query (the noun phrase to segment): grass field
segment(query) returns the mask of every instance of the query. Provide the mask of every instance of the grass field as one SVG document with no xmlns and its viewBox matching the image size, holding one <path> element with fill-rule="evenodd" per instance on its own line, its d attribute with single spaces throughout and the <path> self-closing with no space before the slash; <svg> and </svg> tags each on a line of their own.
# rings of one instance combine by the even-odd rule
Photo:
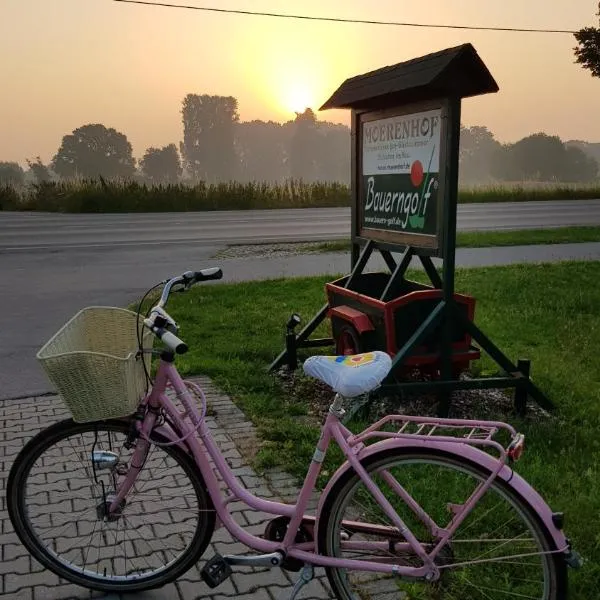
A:
<svg viewBox="0 0 600 600">
<path fill-rule="evenodd" d="M 526 434 L 527 450 L 517 469 L 545 497 L 553 509 L 566 512 L 566 528 L 575 545 L 588 561 L 583 571 L 571 572 L 571 600 L 590 600 L 600 578 L 600 530 L 595 526 L 600 510 L 600 379 L 597 354 L 600 342 L 600 261 L 457 270 L 457 291 L 473 294 L 477 298 L 476 322 L 512 358 L 526 357 L 532 359 L 532 374 L 537 384 L 546 392 L 559 409 L 553 418 L 540 417 L 535 411 L 526 419 L 517 418 L 500 404 L 473 403 L 471 416 L 506 419 Z M 180 336 L 192 346 L 190 352 L 178 360 L 179 369 L 188 374 L 203 373 L 212 377 L 218 386 L 228 392 L 259 428 L 264 443 L 257 459 L 259 466 L 281 465 L 299 477 L 303 477 L 319 433 L 312 409 L 323 391 L 301 376 L 293 394 L 287 394 L 281 380 L 266 373 L 267 366 L 283 347 L 285 320 L 296 310 L 308 321 L 324 303 L 324 282 L 334 279 L 321 277 L 198 287 L 188 294 L 174 297 L 170 309 L 181 325 Z M 326 461 L 322 485 L 333 470 L 337 456 L 335 451 Z M 479 361 L 482 374 L 492 374 L 497 370 L 489 359 Z M 432 414 L 435 406 L 424 402 L 419 410 Z"/>
<path fill-rule="evenodd" d="M 457 232 L 457 247 L 470 248 L 547 244 L 579 243 L 600 241 L 600 227 L 593 227 L 571 227 L 544 229 L 462 232 Z M 313 251 L 328 252 L 342 252 L 351 250 L 351 243 L 347 240 L 331 241 L 313 245 Z"/>
<path fill-rule="evenodd" d="M 325 207 L 350 206 L 350 191 L 347 184 L 326 182 L 306 183 L 290 180 L 283 183 L 254 182 L 250 183 L 231 182 L 218 184 L 199 184 L 194 186 L 182 184 L 150 187 L 136 182 L 117 183 L 100 181 L 54 182 L 33 185 L 19 190 L 0 185 L 0 210 L 22 210 L 76 213 L 193 211 Z M 571 185 L 519 185 L 470 187 L 459 190 L 459 203 L 547 200 L 570 200 L 600 198 L 600 184 L 583 186 Z"/>
</svg>

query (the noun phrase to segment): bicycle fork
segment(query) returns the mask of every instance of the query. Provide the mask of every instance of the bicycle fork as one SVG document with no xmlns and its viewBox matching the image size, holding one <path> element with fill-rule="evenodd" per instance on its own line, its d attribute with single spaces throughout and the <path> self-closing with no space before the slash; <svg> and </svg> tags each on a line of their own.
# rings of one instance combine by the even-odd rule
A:
<svg viewBox="0 0 600 600">
<path fill-rule="evenodd" d="M 99 468 L 110 468 L 114 473 L 115 469 L 118 475 L 125 475 L 124 480 L 119 484 L 112 497 L 109 497 L 110 503 L 107 508 L 105 517 L 110 520 L 111 515 L 119 515 L 125 505 L 127 496 L 135 484 L 136 480 L 146 461 L 150 448 L 149 436 L 156 422 L 157 414 L 151 411 L 144 420 L 144 424 L 141 431 L 136 435 L 135 448 L 133 455 L 127 467 L 119 471 L 119 456 L 111 452 L 101 451 L 92 451 L 92 464 L 101 466 Z M 128 438 L 128 445 L 133 442 Z"/>
</svg>

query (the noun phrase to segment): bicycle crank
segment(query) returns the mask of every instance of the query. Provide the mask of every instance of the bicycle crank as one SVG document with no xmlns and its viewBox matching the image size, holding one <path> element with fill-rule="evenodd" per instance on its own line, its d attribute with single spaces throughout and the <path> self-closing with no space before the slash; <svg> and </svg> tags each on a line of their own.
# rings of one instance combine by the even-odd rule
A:
<svg viewBox="0 0 600 600">
<path fill-rule="evenodd" d="M 269 521 L 266 526 L 264 534 L 264 538 L 270 541 L 283 542 L 290 521 L 289 517 L 284 516 L 280 516 Z M 281 567 L 286 570 L 294 572 L 298 572 L 303 568 L 304 564 L 301 560 L 287 557 L 283 560 Z M 313 535 L 302 523 L 296 532 L 295 543 L 302 543 L 314 541 Z"/>
</svg>

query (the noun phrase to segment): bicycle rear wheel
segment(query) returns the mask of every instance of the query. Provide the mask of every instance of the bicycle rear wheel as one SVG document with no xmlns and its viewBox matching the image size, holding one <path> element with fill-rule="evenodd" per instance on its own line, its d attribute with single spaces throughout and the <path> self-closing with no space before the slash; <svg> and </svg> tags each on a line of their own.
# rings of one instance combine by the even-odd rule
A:
<svg viewBox="0 0 600 600">
<path fill-rule="evenodd" d="M 189 569 L 201 556 L 210 542 L 215 524 L 215 511 L 202 478 L 190 457 L 177 446 L 161 447 L 151 444 L 142 470 L 117 515 L 106 518 L 106 505 L 129 466 L 134 450 L 125 448 L 129 427 L 126 422 L 112 421 L 78 424 L 69 419 L 54 425 L 35 436 L 22 450 L 12 466 L 7 485 L 8 510 L 14 528 L 21 541 L 36 559 L 59 576 L 81 586 L 108 592 L 135 592 L 165 585 Z M 118 456 L 118 463 L 104 466 L 91 461 L 92 452 L 108 452 Z M 153 433 L 153 442 L 167 442 L 161 437 Z"/>
<path fill-rule="evenodd" d="M 566 566 L 562 556 L 550 553 L 556 549 L 546 528 L 527 503 L 502 481 L 496 479 L 434 561 L 442 573 L 438 581 L 413 580 L 377 573 L 330 568 L 326 571 L 332 588 L 339 600 L 359 600 L 403 598 L 414 600 L 495 600 L 517 598 L 544 600 L 565 600 L 567 585 Z M 430 552 L 437 543 L 431 529 L 406 504 L 392 488 L 397 481 L 440 527 L 448 526 L 454 512 L 465 503 L 479 484 L 490 475 L 481 466 L 445 453 L 425 450 L 392 449 L 375 454 L 364 461 L 363 466 L 425 549 Z M 406 543 L 404 538 L 379 506 L 354 470 L 350 469 L 340 479 L 325 499 L 318 530 L 320 552 L 330 556 L 390 563 L 402 566 L 420 567 L 424 563 Z M 363 525 L 380 525 L 379 529 L 368 529 Z"/>
</svg>

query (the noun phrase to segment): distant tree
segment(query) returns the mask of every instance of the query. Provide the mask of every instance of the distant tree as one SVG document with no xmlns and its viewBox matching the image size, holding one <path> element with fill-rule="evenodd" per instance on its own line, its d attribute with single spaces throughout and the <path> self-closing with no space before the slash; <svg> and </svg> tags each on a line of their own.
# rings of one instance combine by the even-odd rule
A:
<svg viewBox="0 0 600 600">
<path fill-rule="evenodd" d="M 495 155 L 493 173 L 500 179 L 511 181 L 521 181 L 525 180 L 538 181 L 545 181 L 560 180 L 563 174 L 565 154 L 565 148 L 559 137 L 541 133 L 537 133 L 526 137 L 513 144 L 505 146 Z"/>
<path fill-rule="evenodd" d="M 504 145 L 494 157 L 494 175 L 505 181 L 547 181 L 580 182 L 592 181 L 598 173 L 598 164 L 595 159 L 576 146 L 565 145 L 558 136 L 552 136 L 542 133 L 538 133 L 519 140 L 516 144 Z"/>
<path fill-rule="evenodd" d="M 492 155 L 490 162 L 490 173 L 494 179 L 505 181 L 514 181 L 519 178 L 515 173 L 515 169 L 513 166 L 511 154 L 511 144 L 501 144 Z"/>
<path fill-rule="evenodd" d="M 94 178 L 101 176 L 107 178 L 131 178 L 135 171 L 135 160 L 132 155 L 132 148 L 126 136 L 112 128 L 108 128 L 100 124 L 88 124 L 76 129 L 69 135 L 64 136 L 60 147 L 52 162 L 52 170 L 62 177 L 78 177 Z"/>
<path fill-rule="evenodd" d="M 600 27 L 585 27 L 575 33 L 574 35 L 579 45 L 574 48 L 576 62 L 581 65 L 584 69 L 588 69 L 591 73 L 593 77 L 600 77 Z M 600 16 L 600 3 L 599 1 L 597 17 Z"/>
<path fill-rule="evenodd" d="M 595 159 L 600 164 L 600 143 L 591 143 L 586 141 L 576 140 L 571 140 L 564 143 L 568 147 L 576 147 L 583 151 L 587 155 Z"/>
<path fill-rule="evenodd" d="M 467 127 L 461 126 L 460 135 L 459 174 L 462 183 L 479 183 L 489 181 L 492 175 L 492 164 L 501 146 L 490 131 L 485 126 L 477 126 Z"/>
<path fill-rule="evenodd" d="M 237 169 L 237 160 L 234 144 L 234 127 L 239 120 L 237 99 L 231 97 L 189 94 L 183 100 L 182 115 L 184 130 L 184 138 L 180 148 L 187 171 L 193 180 L 222 181 L 228 181 L 234 179 Z"/>
<path fill-rule="evenodd" d="M 296 113 L 296 118 L 293 123 L 293 134 L 290 146 L 290 166 L 291 176 L 296 179 L 301 179 L 308 182 L 316 181 L 318 174 L 317 158 L 316 155 L 319 138 L 316 115 L 312 109 L 308 108 L 302 113 Z"/>
<path fill-rule="evenodd" d="M 578 147 L 570 146 L 565 146 L 565 159 L 564 163 L 562 181 L 569 182 L 580 182 L 582 183 L 594 181 L 598 175 L 599 167 L 599 163 L 592 157 L 588 155 Z"/>
<path fill-rule="evenodd" d="M 317 172 L 316 176 L 319 181 L 332 181 L 350 184 L 351 148 L 350 129 L 345 125 L 323 122 L 318 122 L 316 143 L 313 150 L 315 158 Z"/>
<path fill-rule="evenodd" d="M 140 162 L 140 166 L 143 173 L 153 184 L 173 184 L 178 182 L 182 173 L 182 168 L 177 148 L 174 143 L 160 148 L 156 148 L 152 147 L 148 148 L 144 156 Z"/>
<path fill-rule="evenodd" d="M 238 178 L 244 181 L 255 181 L 280 182 L 289 176 L 287 164 L 287 156 L 285 140 L 285 132 L 281 124 L 271 121 L 267 122 L 256 120 L 255 121 L 238 123 L 235 127 L 235 143 L 239 164 Z"/>
<path fill-rule="evenodd" d="M 16 162 L 0 162 L 0 185 L 20 186 L 24 184 L 25 177 L 23 168 Z"/>
<path fill-rule="evenodd" d="M 41 158 L 38 156 L 34 162 L 28 159 L 27 158 L 27 163 L 31 171 L 34 176 L 37 183 L 43 183 L 48 182 L 52 180 L 52 176 L 48 167 L 42 163 Z"/>
</svg>

